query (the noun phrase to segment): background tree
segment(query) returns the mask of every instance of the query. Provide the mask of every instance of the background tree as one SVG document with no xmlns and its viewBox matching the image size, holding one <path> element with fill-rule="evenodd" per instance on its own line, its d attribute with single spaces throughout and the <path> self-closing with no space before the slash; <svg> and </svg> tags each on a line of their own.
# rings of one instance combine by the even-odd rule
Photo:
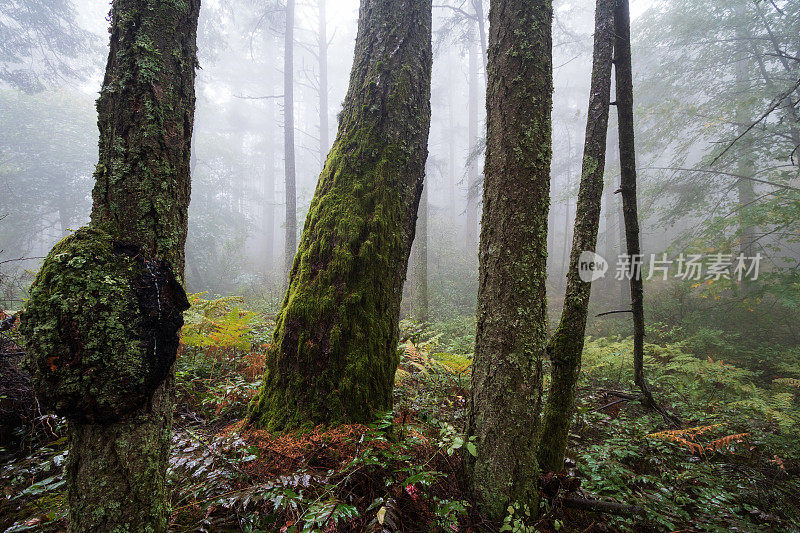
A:
<svg viewBox="0 0 800 533">
<path fill-rule="evenodd" d="M 431 7 L 430 0 L 362 0 L 351 81 L 340 120 L 339 132 L 320 178 L 304 229 L 301 245 L 293 264 L 289 286 L 277 323 L 274 343 L 268 353 L 263 388 L 251 405 L 250 421 L 272 430 L 370 420 L 376 411 L 391 408 L 393 380 L 396 366 L 400 298 L 413 237 L 425 166 L 430 115 Z"/>
<path fill-rule="evenodd" d="M 291 270 L 297 245 L 296 170 L 295 166 L 294 81 L 294 36 L 295 14 L 295 0 L 287 0 L 285 9 L 286 17 L 286 23 L 284 37 L 284 93 L 283 97 L 284 109 L 284 142 L 285 198 L 286 203 L 284 267 L 287 280 Z"/>
<path fill-rule="evenodd" d="M 586 328 L 591 285 L 579 277 L 579 261 L 583 252 L 594 252 L 596 248 L 602 200 L 610 98 L 612 58 L 614 43 L 614 0 L 598 0 L 596 4 L 593 65 L 579 197 L 576 208 L 574 234 L 570 258 L 565 299 L 560 322 L 548 345 L 547 351 L 552 364 L 550 389 L 544 411 L 539 458 L 542 470 L 559 472 L 563 467 L 563 460 L 573 415 Z"/>
<path fill-rule="evenodd" d="M 61 403 L 68 398 L 55 398 L 51 404 L 65 410 L 69 420 L 70 448 L 66 470 L 70 531 L 167 531 L 166 470 L 170 441 L 174 395 L 174 368 L 181 309 L 189 305 L 175 279 L 182 280 L 190 185 L 189 171 L 195 98 L 196 36 L 199 2 L 165 3 L 154 0 L 114 0 L 111 15 L 111 45 L 103 87 L 97 103 L 100 138 L 91 225 L 58 245 L 40 272 L 22 321 L 38 394 L 49 391 L 43 384 L 65 375 L 67 392 L 80 383 L 87 388 L 80 401 L 91 395 L 90 406 L 107 404 L 116 392 L 106 392 L 106 378 L 119 379 L 109 371 L 119 368 L 136 377 L 147 370 L 138 367 L 139 357 L 158 366 L 158 379 L 150 383 L 148 372 L 144 382 L 149 393 L 122 414 L 104 412 L 77 412 Z M 129 248 L 139 257 L 146 257 L 140 278 L 132 282 L 115 269 Z M 168 335 L 151 330 L 142 287 L 149 286 L 158 329 L 164 319 L 170 321 Z M 70 378 L 70 365 L 91 370 Z M 72 314 L 68 316 L 53 301 L 63 301 Z M 146 342 L 135 335 L 141 330 L 153 337 Z M 36 362 L 46 358 L 46 369 Z M 138 301 L 139 313 L 131 311 Z M 68 263 L 60 257 L 73 257 Z"/>
<path fill-rule="evenodd" d="M 493 520 L 502 521 L 510 502 L 528 505 L 534 514 L 538 509 L 538 470 L 536 454 L 542 391 L 542 367 L 546 341 L 546 296 L 545 292 L 549 193 L 552 86 L 552 7 L 550 1 L 495 0 L 491 4 L 487 91 L 487 145 L 483 202 L 484 208 L 479 256 L 480 266 L 476 341 L 467 432 L 477 446 L 477 457 L 468 459 L 468 474 L 477 505 Z"/>
</svg>

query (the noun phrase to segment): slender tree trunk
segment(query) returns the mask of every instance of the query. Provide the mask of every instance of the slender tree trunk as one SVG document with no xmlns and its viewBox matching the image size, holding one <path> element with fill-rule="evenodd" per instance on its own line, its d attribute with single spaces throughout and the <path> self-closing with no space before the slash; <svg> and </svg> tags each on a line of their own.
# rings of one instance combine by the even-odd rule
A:
<svg viewBox="0 0 800 533">
<path fill-rule="evenodd" d="M 576 209 L 574 234 L 567 277 L 567 287 L 560 323 L 548 346 L 548 354 L 552 363 L 551 388 L 545 405 L 539 454 L 540 466 L 543 471 L 561 472 L 574 410 L 577 383 L 579 375 L 592 283 L 583 281 L 579 275 L 579 261 L 583 252 L 595 252 L 601 209 L 610 99 L 612 58 L 614 37 L 614 14 L 615 0 L 597 0 L 595 22 L 593 65 L 579 196 Z"/>
<path fill-rule="evenodd" d="M 412 314 L 415 320 L 422 322 L 426 322 L 429 316 L 428 293 L 428 199 L 428 188 L 424 186 L 419 205 L 415 239 L 414 244 L 414 266 L 412 296 Z"/>
<path fill-rule="evenodd" d="M 111 48 L 101 95 L 97 103 L 100 153 L 93 196 L 92 224 L 106 228 L 114 237 L 138 245 L 145 254 L 169 261 L 177 279 L 183 279 L 190 183 L 190 159 L 195 99 L 196 31 L 200 1 L 194 0 L 178 3 L 149 0 L 113 0 L 111 15 Z M 174 398 L 174 367 L 147 405 L 128 420 L 103 424 L 69 422 L 70 448 L 66 472 L 69 501 L 69 530 L 75 532 L 97 531 L 166 532 L 168 511 L 165 478 L 170 441 Z M 149 43 L 146 51 L 140 43 Z"/>
<path fill-rule="evenodd" d="M 262 229 L 264 240 L 264 274 L 271 272 L 274 266 L 275 217 L 275 184 L 276 180 L 275 165 L 275 141 L 272 126 L 275 117 L 274 104 L 270 102 L 266 119 L 265 138 L 265 167 L 263 187 L 264 193 Z"/>
<path fill-rule="evenodd" d="M 341 116 L 338 136 L 326 161 L 308 215 L 283 306 L 277 320 L 274 342 L 267 356 L 264 386 L 249 408 L 251 423 L 272 430 L 370 421 L 376 412 L 391 408 L 394 376 L 398 362 L 396 351 L 401 293 L 415 228 L 424 175 L 430 118 L 431 28 L 431 0 L 362 0 L 350 85 Z"/>
<path fill-rule="evenodd" d="M 753 182 L 746 179 L 739 179 L 736 186 L 739 209 L 737 213 L 739 221 L 739 252 L 746 257 L 751 257 L 755 256 L 756 241 L 755 230 L 752 223 L 748 218 L 747 207 L 755 201 L 755 195 Z M 740 93 L 747 94 L 750 86 L 747 64 L 749 53 L 746 43 L 747 33 L 744 28 L 737 27 L 736 36 L 739 42 L 739 59 L 736 63 L 735 72 L 735 84 Z M 744 136 L 739 141 L 740 145 L 737 160 L 737 174 L 744 176 L 753 176 L 755 172 L 755 165 L 752 158 L 753 147 L 751 138 Z M 745 129 L 752 119 L 747 113 L 744 105 L 738 105 L 735 111 L 735 120 L 738 125 L 737 135 L 742 135 Z M 751 294 L 753 289 L 752 283 L 745 276 L 740 283 L 740 287 L 745 295 Z M 743 13 L 745 9 L 744 5 L 736 7 L 738 12 Z"/>
<path fill-rule="evenodd" d="M 470 41 L 468 48 L 469 79 L 468 86 L 468 168 L 467 172 L 468 182 L 466 224 L 466 247 L 470 255 L 474 253 L 478 243 L 478 203 L 477 191 L 480 187 L 478 166 L 473 157 L 478 139 L 479 104 L 478 53 L 474 42 Z"/>
<path fill-rule="evenodd" d="M 519 502 L 535 515 L 538 510 L 538 466 L 536 454 L 542 393 L 542 368 L 546 342 L 546 255 L 551 149 L 552 65 L 552 3 L 548 0 L 493 0 L 491 4 L 487 99 L 487 144 L 481 239 L 476 345 L 467 433 L 477 446 L 477 457 L 468 456 L 467 469 L 470 484 L 477 506 L 492 520 L 498 522 L 503 519 L 511 502 Z"/>
<path fill-rule="evenodd" d="M 483 7 L 483 0 L 472 0 L 472 3 L 478 28 L 480 41 L 482 62 L 485 80 L 486 81 L 488 76 L 487 63 L 487 39 L 485 23 L 485 15 Z"/>
<path fill-rule="evenodd" d="M 297 246 L 296 186 L 295 151 L 294 120 L 294 35 L 295 13 L 295 0 L 286 0 L 286 19 L 284 53 L 284 148 L 285 170 L 285 237 L 284 272 L 287 279 L 292 268 Z"/>
<path fill-rule="evenodd" d="M 323 165 L 328 151 L 330 147 L 329 143 L 328 96 L 328 52 L 327 19 L 326 0 L 318 0 L 319 21 L 318 34 L 319 87 L 319 119 L 320 159 Z"/>
<path fill-rule="evenodd" d="M 630 285 L 634 332 L 634 349 L 633 358 L 635 383 L 641 390 L 643 403 L 661 414 L 668 423 L 679 424 L 679 419 L 671 415 L 656 402 L 649 388 L 643 369 L 643 354 L 645 331 L 643 297 L 643 284 L 641 268 L 642 257 L 641 253 L 637 198 L 637 178 L 635 152 L 632 67 L 630 36 L 630 16 L 628 0 L 618 0 L 615 12 L 615 46 L 616 102 L 618 113 L 618 126 L 621 180 L 620 191 L 622 196 L 627 252 L 630 259 Z"/>
<path fill-rule="evenodd" d="M 452 77 L 451 75 L 451 84 L 448 90 L 448 128 L 446 138 L 448 149 L 448 212 L 449 210 L 448 218 L 451 228 L 455 229 L 456 219 L 456 149 L 455 138 L 456 130 L 454 120 L 454 105 Z M 452 74 L 452 68 L 449 73 Z"/>
</svg>

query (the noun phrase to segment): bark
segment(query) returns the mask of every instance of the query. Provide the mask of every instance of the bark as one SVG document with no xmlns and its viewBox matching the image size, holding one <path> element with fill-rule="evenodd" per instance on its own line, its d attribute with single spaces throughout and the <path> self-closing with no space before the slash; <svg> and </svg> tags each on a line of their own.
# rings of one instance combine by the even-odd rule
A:
<svg viewBox="0 0 800 533">
<path fill-rule="evenodd" d="M 641 390 L 643 403 L 661 414 L 668 423 L 679 425 L 679 419 L 668 413 L 654 399 L 644 374 L 643 361 L 643 354 L 645 331 L 643 297 L 644 293 L 641 266 L 641 251 L 637 199 L 637 178 L 635 152 L 632 67 L 630 36 L 630 13 L 628 0 L 618 0 L 615 12 L 615 44 L 616 107 L 617 105 L 621 181 L 620 190 L 622 198 L 625 233 L 627 246 L 627 253 L 631 261 L 630 272 L 630 287 L 634 332 L 634 349 L 633 358 L 635 383 Z"/>
<path fill-rule="evenodd" d="M 429 316 L 428 289 L 428 195 L 428 188 L 424 187 L 419 205 L 415 239 L 414 244 L 414 264 L 412 298 L 412 314 L 415 320 L 426 322 Z"/>
<path fill-rule="evenodd" d="M 551 155 L 552 58 L 552 3 L 548 0 L 495 0 L 491 3 L 487 99 L 487 145 L 483 202 L 483 219 L 479 256 L 479 284 L 476 344 L 467 432 L 477 446 L 477 458 L 467 457 L 467 472 L 476 504 L 488 518 L 496 522 L 502 521 L 510 502 L 526 505 L 535 516 L 538 509 L 538 470 L 536 452 L 542 392 L 542 366 L 546 342 L 546 251 Z"/>
<path fill-rule="evenodd" d="M 295 13 L 295 0 L 286 0 L 286 22 L 284 48 L 284 140 L 285 180 L 285 232 L 284 273 L 287 279 L 291 270 L 297 247 L 296 183 L 294 121 L 294 35 Z"/>
<path fill-rule="evenodd" d="M 548 354 L 552 363 L 550 391 L 545 405 L 539 454 L 540 467 L 545 471 L 561 472 L 574 409 L 577 383 L 580 371 L 591 286 L 579 278 L 579 260 L 582 252 L 596 250 L 602 199 L 611 84 L 611 73 L 614 32 L 613 16 L 615 0 L 597 0 L 595 18 L 594 53 L 582 171 L 575 217 L 575 226 L 567 277 L 567 284 L 563 309 L 560 323 L 548 345 Z"/>
<path fill-rule="evenodd" d="M 391 409 L 394 375 L 398 362 L 397 351 L 400 300 L 415 228 L 424 175 L 430 118 L 431 26 L 431 0 L 362 0 L 350 85 L 341 115 L 338 135 L 321 174 L 292 270 L 289 287 L 277 323 L 273 346 L 267 354 L 263 389 L 251 404 L 249 418 L 254 425 L 274 430 L 370 421 L 378 411 Z"/>
<path fill-rule="evenodd" d="M 92 224 L 102 226 L 116 237 L 137 244 L 146 254 L 169 261 L 177 278 L 182 280 L 190 187 L 190 158 L 195 100 L 196 32 L 200 0 L 179 3 L 150 0 L 113 0 L 111 16 L 111 48 L 101 94 L 97 103 L 100 153 L 93 196 Z M 165 478 L 170 441 L 174 395 L 174 367 L 166 381 L 159 387 L 149 404 L 128 421 L 104 424 L 70 423 L 70 449 L 66 471 L 68 491 L 70 531 L 167 531 L 167 504 Z"/>
<path fill-rule="evenodd" d="M 479 203 L 476 193 L 480 186 L 480 176 L 477 165 L 472 156 L 473 151 L 478 140 L 479 103 L 479 90 L 477 50 L 474 42 L 470 42 L 468 48 L 468 74 L 469 78 L 468 87 L 468 144 L 469 154 L 467 175 L 468 181 L 466 223 L 466 245 L 469 255 L 473 254 L 477 246 L 478 216 L 478 209 Z"/>
</svg>

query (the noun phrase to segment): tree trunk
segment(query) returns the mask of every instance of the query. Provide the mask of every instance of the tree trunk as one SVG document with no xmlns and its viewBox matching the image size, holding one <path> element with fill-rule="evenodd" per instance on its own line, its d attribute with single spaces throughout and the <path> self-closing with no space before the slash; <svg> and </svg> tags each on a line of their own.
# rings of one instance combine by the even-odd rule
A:
<svg viewBox="0 0 800 533">
<path fill-rule="evenodd" d="M 479 257 L 479 284 L 476 344 L 467 432 L 477 446 L 477 458 L 468 457 L 467 468 L 470 484 L 477 505 L 492 521 L 501 522 L 511 502 L 520 502 L 535 515 L 538 509 L 538 470 L 536 454 L 542 391 L 542 366 L 546 343 L 546 251 L 551 155 L 552 60 L 552 3 L 548 0 L 492 0 L 490 12 L 490 36 L 487 96 L 487 145 L 483 202 L 483 218 Z"/>
<path fill-rule="evenodd" d="M 487 38 L 485 24 L 485 16 L 483 6 L 483 0 L 472 0 L 473 8 L 474 10 L 478 28 L 481 50 L 481 55 L 485 82 L 488 78 L 487 61 L 488 52 L 487 54 Z"/>
<path fill-rule="evenodd" d="M 328 97 L 328 53 L 327 20 L 326 0 L 318 0 L 319 21 L 318 32 L 318 51 L 319 73 L 319 118 L 320 160 L 324 166 L 325 158 L 330 147 L 329 142 Z"/>
<path fill-rule="evenodd" d="M 654 399 L 644 374 L 643 363 L 643 352 L 645 332 L 643 297 L 642 262 L 637 200 L 637 178 L 635 152 L 632 67 L 630 36 L 630 16 L 628 0 L 618 0 L 615 12 L 615 52 L 616 102 L 618 114 L 618 125 L 621 181 L 620 190 L 622 196 L 624 221 L 628 257 L 630 258 L 630 286 L 634 333 L 634 349 L 633 358 L 635 383 L 641 391 L 643 404 L 659 412 L 668 423 L 679 425 L 679 419 L 668 413 Z"/>
<path fill-rule="evenodd" d="M 424 174 L 430 118 L 431 24 L 431 0 L 362 0 L 350 85 L 340 120 L 339 133 L 322 172 L 308 215 L 281 312 L 278 316 L 273 346 L 267 354 L 263 389 L 251 404 L 249 418 L 253 424 L 273 430 L 370 421 L 377 412 L 391 408 L 394 376 L 398 362 L 397 351 L 400 299 L 414 233 Z"/>
<path fill-rule="evenodd" d="M 262 230 L 264 241 L 264 251 L 263 266 L 265 275 L 269 275 L 274 266 L 275 217 L 275 184 L 276 180 L 275 165 L 275 145 L 272 126 L 275 116 L 273 102 L 270 101 L 265 123 L 264 143 L 265 147 L 265 165 L 263 187 L 264 194 L 262 214 Z"/>
<path fill-rule="evenodd" d="M 176 278 L 182 281 L 190 188 L 190 160 L 195 98 L 196 32 L 200 0 L 177 3 L 148 0 L 113 0 L 111 16 L 111 48 L 101 95 L 97 103 L 100 153 L 93 196 L 92 224 L 102 224 L 116 237 L 134 243 L 151 256 L 167 260 L 172 265 Z M 69 501 L 69 529 L 75 532 L 95 531 L 166 532 L 168 511 L 165 481 L 174 403 L 174 367 L 166 381 L 158 388 L 149 405 L 127 421 L 104 424 L 69 423 L 70 447 L 66 472 Z"/>
<path fill-rule="evenodd" d="M 755 256 L 756 241 L 755 232 L 752 222 L 748 220 L 747 209 L 755 200 L 754 183 L 748 179 L 739 179 L 736 184 L 738 208 L 737 214 L 739 222 L 739 252 L 747 258 Z M 755 172 L 755 165 L 752 159 L 752 137 L 743 136 L 746 128 L 752 119 L 747 113 L 744 105 L 738 105 L 735 111 L 735 120 L 738 125 L 737 135 L 742 136 L 739 141 L 741 145 L 737 157 L 737 173 L 742 176 L 753 176 Z M 750 86 L 747 63 L 750 52 L 746 44 L 747 33 L 744 28 L 737 27 L 736 36 L 739 43 L 739 59 L 736 63 L 734 76 L 737 89 L 741 94 L 747 94 Z M 740 287 L 744 295 L 752 294 L 753 283 L 744 276 L 740 283 Z M 736 6 L 737 13 L 743 14 L 745 6 Z"/>
<path fill-rule="evenodd" d="M 414 244 L 414 264 L 412 298 L 412 314 L 415 320 L 425 323 L 429 316 L 428 293 L 428 274 L 427 270 L 428 256 L 428 188 L 424 186 L 419 205 L 415 239 Z"/>
<path fill-rule="evenodd" d="M 284 148 L 285 170 L 285 240 L 284 263 L 284 274 L 287 280 L 293 264 L 297 245 L 296 187 L 294 116 L 294 36 L 295 12 L 295 0 L 286 0 L 286 20 L 284 50 Z"/>
<path fill-rule="evenodd" d="M 468 48 L 468 66 L 469 70 L 468 95 L 468 178 L 466 224 L 466 248 L 471 257 L 477 247 L 478 223 L 478 203 L 477 191 L 480 187 L 478 167 L 473 157 L 478 139 L 479 104 L 478 53 L 474 42 L 470 42 Z"/>
<path fill-rule="evenodd" d="M 579 196 L 576 209 L 574 234 L 567 277 L 567 287 L 560 323 L 548 346 L 548 354 L 552 363 L 550 391 L 545 405 L 539 454 L 540 465 L 543 471 L 561 472 L 574 409 L 577 383 L 579 375 L 591 289 L 591 283 L 583 281 L 579 275 L 579 261 L 584 251 L 595 252 L 601 209 L 609 112 L 614 31 L 614 12 L 615 0 L 597 0 L 595 22 L 593 65 Z"/>
</svg>

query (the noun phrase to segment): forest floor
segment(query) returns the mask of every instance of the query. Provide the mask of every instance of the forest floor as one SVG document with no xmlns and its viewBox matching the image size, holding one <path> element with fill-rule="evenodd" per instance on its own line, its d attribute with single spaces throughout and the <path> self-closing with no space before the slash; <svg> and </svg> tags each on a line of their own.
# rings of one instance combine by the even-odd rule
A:
<svg viewBox="0 0 800 533">
<path fill-rule="evenodd" d="M 367 425 L 351 425 L 290 435 L 274 435 L 243 426 L 248 401 L 258 388 L 270 326 L 261 314 L 240 309 L 234 299 L 208 301 L 196 298 L 187 320 L 177 371 L 178 398 L 169 471 L 171 531 L 319 532 L 404 531 L 492 531 L 467 501 L 462 472 L 463 458 L 476 449 L 464 436 L 472 346 L 471 319 L 452 320 L 425 327 L 404 320 L 401 364 L 396 377 L 395 408 Z M 533 529 L 507 522 L 502 531 L 777 531 L 800 531 L 800 449 L 795 400 L 787 390 L 793 380 L 767 386 L 751 371 L 690 352 L 686 345 L 666 342 L 647 344 L 646 369 L 660 399 L 684 419 L 683 430 L 670 430 L 661 417 L 631 399 L 630 339 L 610 337 L 587 340 L 578 409 L 563 476 L 543 475 L 541 516 Z M 63 531 L 66 513 L 62 471 L 67 452 L 64 424 L 57 418 L 36 416 L 16 434 L 17 442 L 0 449 L 0 531 Z M 612 513 L 575 509 L 576 499 L 621 503 Z"/>
</svg>

